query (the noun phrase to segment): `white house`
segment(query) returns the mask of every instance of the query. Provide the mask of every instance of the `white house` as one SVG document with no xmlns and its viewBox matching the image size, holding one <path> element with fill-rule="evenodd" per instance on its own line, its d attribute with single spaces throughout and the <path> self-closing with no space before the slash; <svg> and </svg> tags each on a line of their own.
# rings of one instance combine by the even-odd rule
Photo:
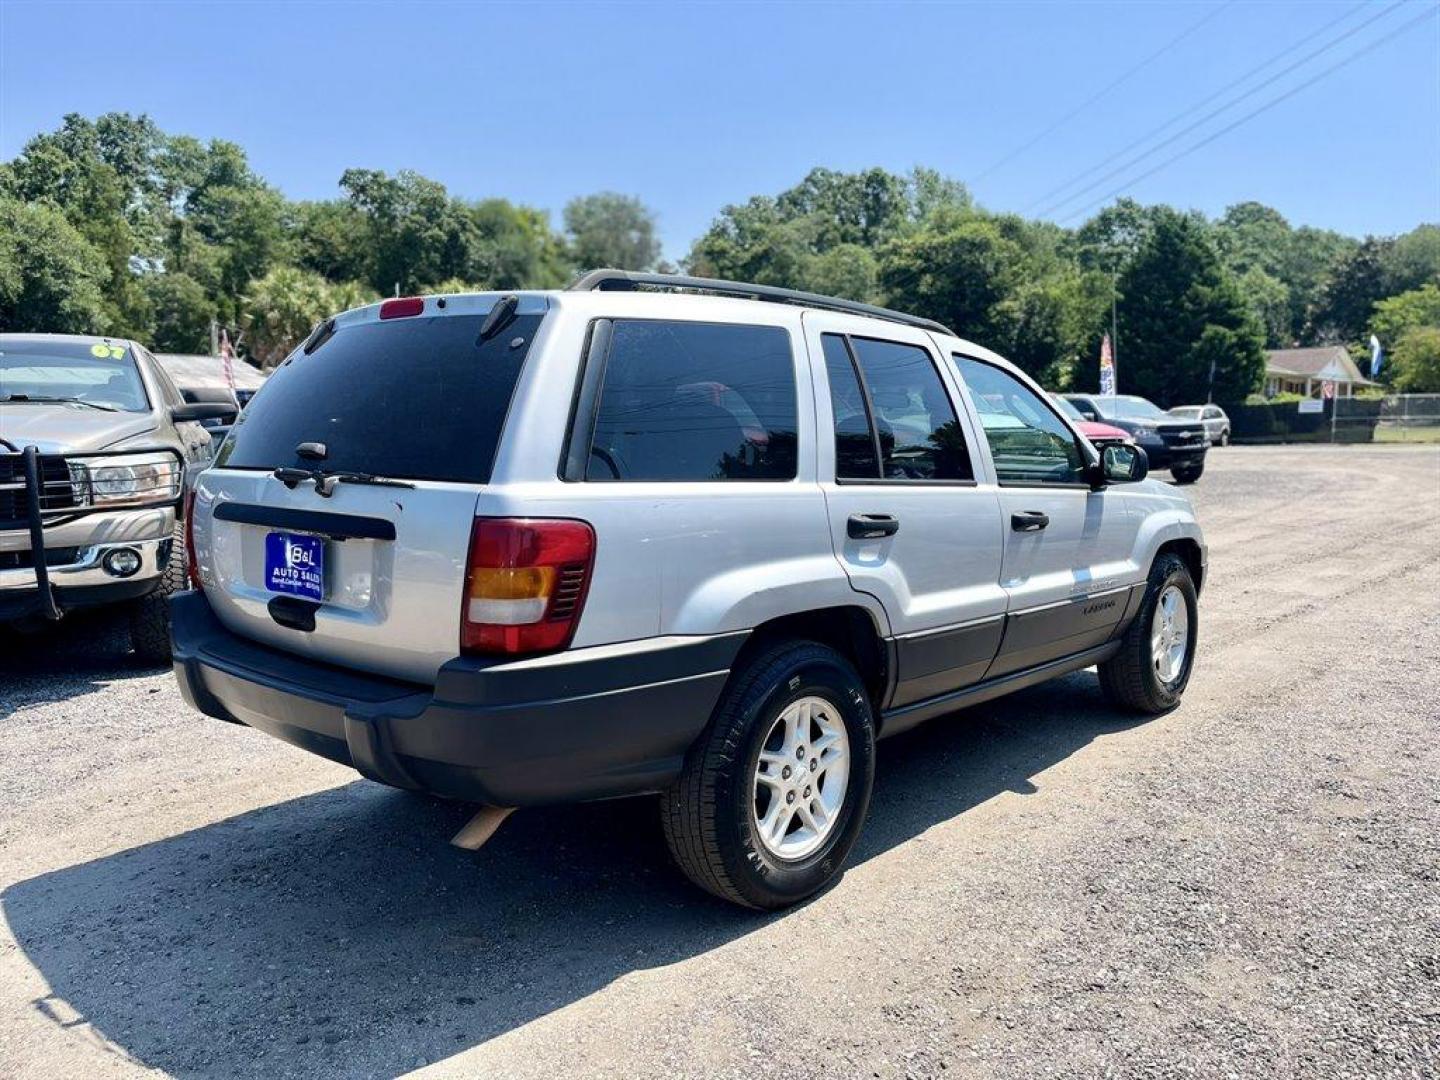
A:
<svg viewBox="0 0 1440 1080">
<path fill-rule="evenodd" d="M 1270 398 L 1280 393 L 1298 393 L 1308 397 L 1321 397 L 1323 382 L 1330 381 L 1336 383 L 1336 396 L 1351 397 L 1357 388 L 1379 385 L 1363 376 L 1344 346 L 1325 346 L 1321 347 L 1272 350 L 1267 352 L 1265 395 Z"/>
</svg>

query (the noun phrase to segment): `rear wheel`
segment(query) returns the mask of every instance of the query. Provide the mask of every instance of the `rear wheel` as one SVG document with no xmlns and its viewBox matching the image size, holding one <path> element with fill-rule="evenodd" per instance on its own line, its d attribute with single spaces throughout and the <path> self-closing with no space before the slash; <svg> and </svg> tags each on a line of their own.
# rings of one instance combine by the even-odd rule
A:
<svg viewBox="0 0 1440 1080">
<path fill-rule="evenodd" d="M 1203 461 L 1197 464 L 1178 465 L 1171 467 L 1172 476 L 1177 484 L 1190 484 L 1198 480 L 1205 470 Z"/>
<path fill-rule="evenodd" d="M 1107 697 L 1118 706 L 1149 714 L 1163 713 L 1178 705 L 1191 673 L 1198 634 L 1197 593 L 1185 560 L 1167 553 L 1154 562 L 1140 609 L 1123 637 L 1120 652 L 1099 666 L 1100 683 Z"/>
<path fill-rule="evenodd" d="M 775 909 L 800 901 L 827 885 L 843 864 L 862 828 L 873 786 L 874 720 L 865 687 L 852 665 L 836 651 L 813 642 L 779 644 L 755 658 L 732 678 L 706 730 L 690 752 L 680 779 L 662 797 L 662 822 L 669 847 L 678 865 L 693 882 L 722 898 L 752 908 Z"/>
<path fill-rule="evenodd" d="M 1224 428 L 1221 432 L 1219 440 L 1219 445 L 1226 448 L 1230 443 L 1230 432 L 1228 428 Z"/>
<path fill-rule="evenodd" d="M 129 614 L 129 625 L 131 644 L 137 661 L 149 665 L 169 664 L 171 657 L 170 621 L 167 601 L 171 594 L 186 587 L 185 545 L 182 525 L 177 524 L 171 543 L 166 568 L 155 591 L 133 602 Z"/>
</svg>

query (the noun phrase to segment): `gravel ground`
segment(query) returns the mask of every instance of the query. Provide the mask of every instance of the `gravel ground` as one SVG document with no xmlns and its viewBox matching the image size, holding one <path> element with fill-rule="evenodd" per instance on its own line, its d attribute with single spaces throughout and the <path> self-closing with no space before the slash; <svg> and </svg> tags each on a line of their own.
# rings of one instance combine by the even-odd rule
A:
<svg viewBox="0 0 1440 1080">
<path fill-rule="evenodd" d="M 652 806 L 644 800 L 518 813 L 479 854 L 446 845 L 466 810 L 387 790 L 259 735 L 188 713 L 168 674 L 134 670 L 103 624 L 76 624 L 43 646 L 0 644 L 0 1075 L 101 1077 L 152 1070 L 181 1075 L 306 1076 L 389 1075 L 424 1066 L 430 1076 L 875 1076 L 1436 1077 L 1440 1067 L 1440 451 L 1429 447 L 1218 450 L 1193 494 L 1212 549 L 1196 673 L 1181 709 L 1145 724 L 1109 712 L 1088 672 L 932 724 L 882 745 L 872 816 L 847 874 L 826 894 L 790 914 L 758 917 L 709 901 L 668 867 Z"/>
</svg>

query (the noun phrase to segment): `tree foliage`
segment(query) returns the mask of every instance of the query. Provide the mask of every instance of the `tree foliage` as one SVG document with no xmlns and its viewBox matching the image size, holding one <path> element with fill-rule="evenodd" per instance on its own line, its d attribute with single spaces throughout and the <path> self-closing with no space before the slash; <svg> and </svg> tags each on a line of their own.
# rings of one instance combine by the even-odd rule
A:
<svg viewBox="0 0 1440 1080">
<path fill-rule="evenodd" d="M 110 269 L 102 257 L 52 204 L 42 201 L 27 203 L 0 194 L 0 327 L 47 332 L 105 332 L 111 313 L 105 300 Z"/>
<path fill-rule="evenodd" d="M 1126 347 L 1121 354 L 1119 376 L 1123 389 L 1148 397 L 1163 407 L 1206 400 L 1238 401 L 1258 386 L 1264 371 L 1263 335 L 1236 282 L 1226 271 L 1202 226 L 1193 218 L 1174 213 L 1157 214 L 1151 231 L 1120 279 Z"/>
<path fill-rule="evenodd" d="M 1440 327 L 1424 326 L 1408 330 L 1395 346 L 1392 356 L 1394 389 L 1402 393 L 1440 393 Z"/>
<path fill-rule="evenodd" d="M 579 269 L 614 268 L 638 271 L 652 270 L 660 258 L 661 246 L 656 234 L 655 216 L 638 198 L 613 192 L 602 192 L 572 200 L 564 209 L 564 225 Z"/>
<path fill-rule="evenodd" d="M 1419 287 L 1376 302 L 1370 324 L 1370 330 L 1386 349 L 1393 348 L 1409 330 L 1428 327 L 1440 329 L 1440 287 L 1430 281 Z"/>
<path fill-rule="evenodd" d="M 690 273 L 797 288 L 895 306 L 943 321 L 964 336 L 1002 352 L 1051 386 L 1093 388 L 1100 341 L 1117 298 L 1121 388 L 1154 394 L 1162 403 L 1202 399 L 1215 369 L 1214 396 L 1242 398 L 1260 385 L 1262 346 L 1339 342 L 1358 348 L 1373 331 L 1391 352 L 1425 371 L 1423 330 L 1440 325 L 1440 225 L 1426 224 L 1402 236 L 1355 238 L 1291 223 L 1263 203 L 1239 202 L 1217 219 L 1122 198 L 1073 230 L 978 208 L 963 185 L 932 170 L 815 169 L 778 194 L 759 194 L 723 208 L 683 261 Z M 324 315 L 391 293 L 558 287 L 582 267 L 662 268 L 655 215 L 636 197 L 605 191 L 571 200 L 557 230 L 546 211 L 497 198 L 463 199 L 415 171 L 346 170 L 335 198 L 291 203 L 253 170 L 241 146 L 164 133 L 147 117 L 112 112 L 92 120 L 72 114 L 0 166 L 0 324 L 6 329 L 102 331 L 185 352 L 207 348 L 213 319 L 269 363 L 281 358 Z"/>
</svg>

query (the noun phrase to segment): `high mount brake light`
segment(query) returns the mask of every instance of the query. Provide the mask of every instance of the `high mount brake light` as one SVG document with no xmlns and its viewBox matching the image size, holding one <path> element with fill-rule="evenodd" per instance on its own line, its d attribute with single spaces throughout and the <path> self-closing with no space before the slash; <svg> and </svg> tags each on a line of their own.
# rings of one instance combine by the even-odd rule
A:
<svg viewBox="0 0 1440 1080">
<path fill-rule="evenodd" d="M 380 320 L 417 316 L 423 313 L 425 302 L 423 297 L 407 297 L 387 300 L 380 305 L 379 316 Z"/>
<path fill-rule="evenodd" d="M 473 524 L 462 613 L 461 652 L 514 656 L 563 649 L 570 643 L 585 600 L 595 552 L 595 532 L 587 522 L 565 519 L 478 518 Z"/>
</svg>

